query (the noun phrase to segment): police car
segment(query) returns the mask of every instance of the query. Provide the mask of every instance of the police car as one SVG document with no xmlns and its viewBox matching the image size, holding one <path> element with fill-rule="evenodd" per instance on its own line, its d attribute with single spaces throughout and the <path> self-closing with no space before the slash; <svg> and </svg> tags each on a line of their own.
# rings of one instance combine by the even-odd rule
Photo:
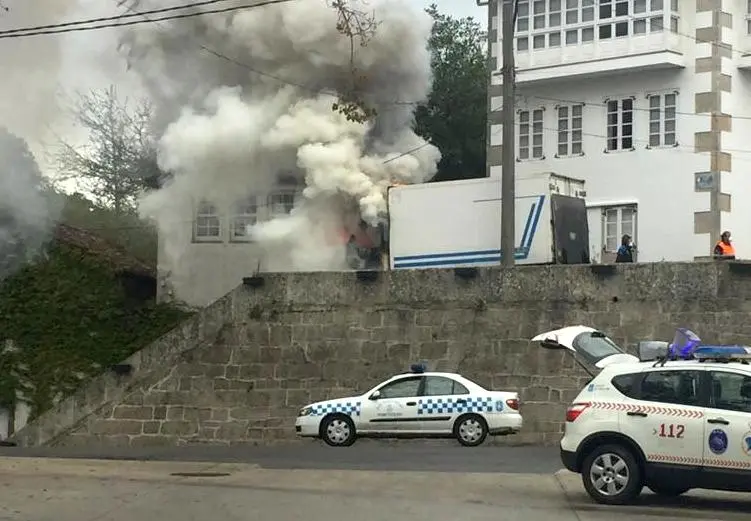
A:
<svg viewBox="0 0 751 521">
<path fill-rule="evenodd" d="M 321 438 L 330 446 L 348 446 L 353 444 L 357 437 L 377 436 L 383 437 L 454 437 L 464 446 L 477 446 L 483 443 L 488 435 L 508 435 L 518 432 L 522 426 L 518 394 L 514 392 L 491 391 L 455 373 L 426 372 L 424 364 L 414 364 L 409 373 L 393 376 L 361 395 L 309 404 L 301 409 L 296 420 L 296 431 L 299 436 Z"/>
<path fill-rule="evenodd" d="M 698 336 L 686 329 L 678 329 L 672 343 L 651 341 L 639 343 L 639 358 L 626 354 L 601 332 L 581 325 L 538 335 L 535 339 L 545 348 L 570 350 L 601 370 L 586 386 L 567 409 L 564 435 L 560 443 L 561 460 L 568 470 L 581 474 L 584 488 L 595 501 L 606 504 L 626 504 L 637 497 L 645 485 L 658 495 L 677 496 L 693 488 L 751 492 L 751 347 L 702 345 Z"/>
</svg>

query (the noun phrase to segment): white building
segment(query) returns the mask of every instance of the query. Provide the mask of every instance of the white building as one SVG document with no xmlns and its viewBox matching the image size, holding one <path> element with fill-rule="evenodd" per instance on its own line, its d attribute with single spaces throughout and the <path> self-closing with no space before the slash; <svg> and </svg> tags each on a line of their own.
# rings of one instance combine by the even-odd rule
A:
<svg viewBox="0 0 751 521">
<path fill-rule="evenodd" d="M 622 234 L 629 233 L 636 239 L 639 261 L 688 260 L 709 255 L 722 230 L 732 231 L 738 257 L 751 257 L 751 207 L 742 201 L 751 194 L 751 179 L 741 175 L 751 168 L 751 53 L 751 0 L 519 0 L 515 39 L 516 81 L 516 164 L 518 173 L 551 171 L 586 180 L 593 262 L 612 260 Z M 488 8 L 491 73 L 488 157 L 490 176 L 501 176 L 502 115 L 501 32 L 502 6 L 500 0 L 477 0 Z"/>
<path fill-rule="evenodd" d="M 252 276 L 255 272 L 267 270 L 261 248 L 249 239 L 248 226 L 271 219 L 274 215 L 289 213 L 299 189 L 294 183 L 282 181 L 278 187 L 269 193 L 261 193 L 243 197 L 232 204 L 221 205 L 211 201 L 195 200 L 193 216 L 186 216 L 183 235 L 189 242 L 179 260 L 180 266 L 173 265 L 175 259 L 165 251 L 165 243 L 160 237 L 158 253 L 158 268 L 159 278 L 156 297 L 160 301 L 179 301 L 191 306 L 202 307 L 223 296 L 238 286 L 244 277 Z"/>
</svg>

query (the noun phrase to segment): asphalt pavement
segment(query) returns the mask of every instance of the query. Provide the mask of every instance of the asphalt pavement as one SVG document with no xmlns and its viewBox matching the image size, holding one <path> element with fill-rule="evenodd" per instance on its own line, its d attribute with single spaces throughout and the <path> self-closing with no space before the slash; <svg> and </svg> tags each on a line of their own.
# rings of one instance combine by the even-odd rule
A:
<svg viewBox="0 0 751 521">
<path fill-rule="evenodd" d="M 6 447 L 0 448 L 0 457 L 35 457 L 112 460 L 210 462 L 219 463 L 245 463 L 268 469 L 395 471 L 423 471 L 463 473 L 551 474 L 562 468 L 557 447 L 511 446 L 485 445 L 473 448 L 462 447 L 453 440 L 427 442 L 416 440 L 383 441 L 375 440 L 358 440 L 352 447 L 331 448 L 318 441 L 272 446 L 236 446 L 232 447 L 200 446 L 108 449 L 88 448 L 32 448 Z"/>
<path fill-rule="evenodd" d="M 748 521 L 751 511 L 749 495 L 700 491 L 692 491 L 682 498 L 664 499 L 645 492 L 634 506 L 612 507 L 593 503 L 583 491 L 579 476 L 563 471 L 552 474 L 504 473 L 457 473 L 404 471 L 262 469 L 255 464 L 162 461 L 158 462 L 17 458 L 0 458 L 0 521 L 130 521 L 156 518 L 165 521 L 187 521 L 220 518 L 224 521 L 255 519 L 283 519 L 287 521 L 326 521 L 334 517 L 355 517 L 360 521 L 382 521 L 395 518 L 419 521 L 596 521 Z"/>
</svg>

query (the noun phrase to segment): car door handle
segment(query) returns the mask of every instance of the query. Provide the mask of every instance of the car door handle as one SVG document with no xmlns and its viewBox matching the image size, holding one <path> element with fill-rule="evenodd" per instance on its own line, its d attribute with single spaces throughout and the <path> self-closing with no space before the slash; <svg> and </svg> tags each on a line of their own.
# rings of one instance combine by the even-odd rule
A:
<svg viewBox="0 0 751 521">
<path fill-rule="evenodd" d="M 413 406 L 417 405 L 417 402 L 411 401 L 413 402 L 407 402 L 406 405 L 409 406 Z"/>
<path fill-rule="evenodd" d="M 630 416 L 646 417 L 649 415 L 648 414 L 644 412 L 638 411 L 630 411 L 626 414 Z"/>
<path fill-rule="evenodd" d="M 713 424 L 729 425 L 730 422 L 726 420 L 723 418 L 711 418 L 713 419 L 708 419 L 708 423 Z"/>
<path fill-rule="evenodd" d="M 457 405 L 458 404 L 466 404 L 467 402 L 467 400 L 465 399 L 460 399 L 462 398 L 456 400 Z"/>
</svg>

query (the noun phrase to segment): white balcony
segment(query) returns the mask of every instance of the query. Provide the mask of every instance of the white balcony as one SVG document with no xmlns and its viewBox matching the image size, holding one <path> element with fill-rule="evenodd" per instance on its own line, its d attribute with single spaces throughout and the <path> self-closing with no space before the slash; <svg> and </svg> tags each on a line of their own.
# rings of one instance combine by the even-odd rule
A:
<svg viewBox="0 0 751 521">
<path fill-rule="evenodd" d="M 586 78 L 618 73 L 685 67 L 685 61 L 681 47 L 680 35 L 668 33 L 661 33 L 589 42 L 556 48 L 538 49 L 516 53 L 517 84 L 528 84 L 564 77 L 571 78 Z M 751 59 L 747 59 L 750 66 Z"/>
<path fill-rule="evenodd" d="M 684 46 L 688 45 L 685 38 L 680 33 L 680 18 L 673 12 L 646 13 L 638 18 L 620 16 L 605 20 L 601 19 L 533 30 L 528 22 L 515 35 L 516 80 L 518 84 L 528 84 L 563 78 L 561 77 L 583 79 L 617 73 L 624 73 L 660 69 L 676 69 L 685 67 Z M 502 42 L 498 43 L 497 51 L 502 48 Z M 500 81 L 500 70 L 497 78 L 493 83 Z"/>
</svg>

